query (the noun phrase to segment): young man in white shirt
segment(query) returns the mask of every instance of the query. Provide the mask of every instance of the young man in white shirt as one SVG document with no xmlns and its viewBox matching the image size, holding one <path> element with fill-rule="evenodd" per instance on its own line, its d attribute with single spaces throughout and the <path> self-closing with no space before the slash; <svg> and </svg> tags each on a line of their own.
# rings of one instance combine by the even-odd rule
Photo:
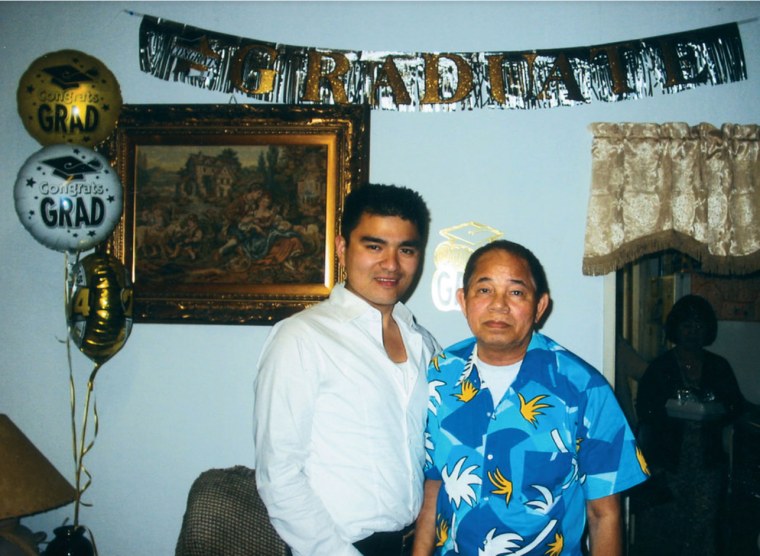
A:
<svg viewBox="0 0 760 556">
<path fill-rule="evenodd" d="M 415 520 L 421 506 L 423 492 L 424 438 L 427 398 L 426 366 L 440 346 L 428 331 L 418 325 L 402 301 L 418 277 L 431 218 L 423 199 L 415 192 L 398 186 L 368 185 L 351 192 L 345 200 L 340 235 L 336 240 L 336 254 L 346 270 L 346 283 L 336 285 L 328 299 L 276 324 L 267 340 L 259 360 L 255 405 L 256 470 L 258 487 L 274 527 L 296 556 L 399 556 L 410 553 Z"/>
</svg>

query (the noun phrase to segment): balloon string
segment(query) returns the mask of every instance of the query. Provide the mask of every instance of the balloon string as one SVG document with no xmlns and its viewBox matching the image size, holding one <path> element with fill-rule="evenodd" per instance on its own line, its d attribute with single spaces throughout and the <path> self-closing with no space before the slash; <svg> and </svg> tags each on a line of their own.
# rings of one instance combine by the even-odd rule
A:
<svg viewBox="0 0 760 556">
<path fill-rule="evenodd" d="M 66 349 L 69 373 L 69 386 L 72 441 L 72 450 L 75 467 L 75 476 L 78 475 L 79 461 L 77 453 L 76 401 L 76 391 L 73 370 L 70 335 L 70 326 L 67 321 Z M 74 283 L 70 270 L 72 267 L 69 258 L 69 253 L 65 251 L 64 258 L 64 272 L 65 280 L 64 297 L 65 313 L 67 316 L 70 301 L 73 294 L 73 289 Z M 76 515 L 79 502 L 80 492 L 77 484 L 77 490 L 75 502 L 75 513 Z"/>
<path fill-rule="evenodd" d="M 124 9 L 123 12 L 131 16 L 140 17 L 145 17 L 145 14 L 131 10 Z"/>
<path fill-rule="evenodd" d="M 87 383 L 81 434 L 77 434 L 76 411 L 76 390 L 73 369 L 71 343 L 71 325 L 67 322 L 66 348 L 69 371 L 69 383 L 71 414 L 72 442 L 75 467 L 75 484 L 76 492 L 74 516 L 74 527 L 79 527 L 79 512 L 81 506 L 89 507 L 93 504 L 83 502 L 82 497 L 92 482 L 92 475 L 84 464 L 84 457 L 93 448 L 99 427 L 99 420 L 94 393 L 94 381 L 102 364 L 96 363 Z M 70 263 L 68 251 L 65 255 L 65 300 L 66 316 L 69 312 L 69 306 L 73 297 L 75 279 L 70 270 L 79 263 L 79 252 L 77 252 L 74 262 Z M 91 397 L 93 402 L 93 430 L 92 439 L 86 443 Z M 92 532 L 90 530 L 90 536 L 94 543 Z M 83 477 L 87 478 L 82 485 Z"/>
<path fill-rule="evenodd" d="M 94 428 L 92 440 L 85 446 L 91 397 L 93 397 L 94 383 L 95 377 L 102 364 L 96 363 L 88 381 L 84 407 L 82 432 L 81 430 L 76 475 L 76 484 L 77 496 L 75 504 L 75 509 L 74 526 L 79 526 L 79 513 L 80 505 L 89 505 L 82 502 L 81 498 L 84 493 L 92 483 L 92 476 L 84 464 L 84 457 L 93 447 L 98 430 L 98 422 L 97 409 L 95 404 L 93 411 Z M 87 478 L 85 483 L 82 487 L 82 477 L 83 473 Z"/>
</svg>

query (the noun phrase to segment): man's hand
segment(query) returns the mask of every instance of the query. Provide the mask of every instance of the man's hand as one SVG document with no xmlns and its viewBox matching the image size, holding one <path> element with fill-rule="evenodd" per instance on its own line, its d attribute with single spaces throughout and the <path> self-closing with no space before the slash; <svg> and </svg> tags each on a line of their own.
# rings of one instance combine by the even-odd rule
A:
<svg viewBox="0 0 760 556">
<path fill-rule="evenodd" d="M 424 487 L 424 497 L 421 510 L 416 522 L 415 537 L 413 547 L 412 556 L 428 556 L 432 555 L 435 548 L 436 538 L 435 530 L 436 508 L 438 494 L 441 486 L 442 481 L 426 480 Z"/>
</svg>

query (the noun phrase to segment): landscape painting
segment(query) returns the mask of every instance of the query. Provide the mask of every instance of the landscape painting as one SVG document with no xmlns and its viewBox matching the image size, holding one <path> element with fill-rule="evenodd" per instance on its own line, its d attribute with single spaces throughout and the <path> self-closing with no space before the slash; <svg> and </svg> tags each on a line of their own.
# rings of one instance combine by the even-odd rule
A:
<svg viewBox="0 0 760 556">
<path fill-rule="evenodd" d="M 207 283 L 245 284 L 305 284 L 322 282 L 325 263 L 325 211 L 327 190 L 327 150 L 326 146 L 280 145 L 257 146 L 140 146 L 137 150 L 136 179 L 139 201 L 136 214 L 134 244 L 137 272 L 146 285 L 153 286 Z"/>
</svg>

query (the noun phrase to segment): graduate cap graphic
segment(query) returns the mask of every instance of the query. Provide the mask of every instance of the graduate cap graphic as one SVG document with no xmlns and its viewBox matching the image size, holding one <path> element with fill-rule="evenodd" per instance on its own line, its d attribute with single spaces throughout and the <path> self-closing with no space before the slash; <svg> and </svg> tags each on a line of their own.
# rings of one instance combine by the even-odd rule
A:
<svg viewBox="0 0 760 556">
<path fill-rule="evenodd" d="M 89 162 L 85 162 L 73 156 L 63 156 L 42 161 L 45 164 L 53 168 L 53 174 L 57 176 L 68 180 L 81 179 L 87 174 L 91 174 L 100 172 L 102 167 L 101 163 L 95 158 Z"/>
<path fill-rule="evenodd" d="M 503 235 L 500 231 L 487 225 L 474 222 L 468 222 L 440 230 L 439 234 L 452 242 L 457 242 L 469 246 L 479 246 L 497 239 Z"/>
<path fill-rule="evenodd" d="M 95 70 L 91 70 L 89 73 L 84 73 L 74 66 L 66 64 L 45 68 L 43 71 L 52 77 L 52 82 L 64 90 L 79 87 L 81 82 L 89 82 L 93 81 Z"/>
</svg>

